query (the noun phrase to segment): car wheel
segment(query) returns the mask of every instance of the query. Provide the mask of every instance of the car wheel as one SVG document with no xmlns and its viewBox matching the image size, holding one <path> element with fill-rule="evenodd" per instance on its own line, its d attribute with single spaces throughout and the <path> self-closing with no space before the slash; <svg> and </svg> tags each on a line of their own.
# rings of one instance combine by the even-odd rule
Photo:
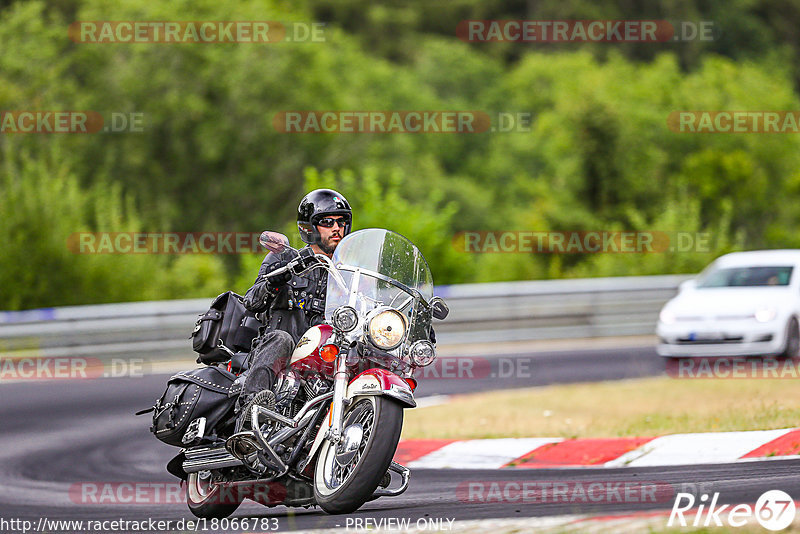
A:
<svg viewBox="0 0 800 534">
<path fill-rule="evenodd" d="M 787 327 L 785 349 L 778 357 L 782 359 L 791 359 L 797 357 L 800 350 L 800 330 L 797 318 L 793 317 L 792 316 Z"/>
</svg>

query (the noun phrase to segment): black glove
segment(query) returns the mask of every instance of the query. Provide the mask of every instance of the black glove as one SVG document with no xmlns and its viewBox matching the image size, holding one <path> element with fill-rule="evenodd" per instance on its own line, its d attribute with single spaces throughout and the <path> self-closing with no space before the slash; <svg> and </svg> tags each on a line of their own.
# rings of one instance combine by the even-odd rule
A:
<svg viewBox="0 0 800 534">
<path fill-rule="evenodd" d="M 298 257 L 300 260 L 300 266 L 304 269 L 315 263 L 320 261 L 316 259 L 315 254 L 311 248 L 304 248 L 299 251 Z"/>
<path fill-rule="evenodd" d="M 275 296 L 280 288 L 290 280 L 291 276 L 291 272 L 287 271 L 270 277 L 266 274 L 287 265 L 288 260 L 276 259 L 270 258 L 273 260 L 268 264 L 262 264 L 257 278 L 254 284 L 247 292 L 244 298 L 244 304 L 247 309 L 256 313 L 265 311 L 269 306 L 271 301 Z"/>
<path fill-rule="evenodd" d="M 265 279 L 268 289 L 272 291 L 276 291 L 277 290 L 284 285 L 291 279 L 292 275 L 291 271 L 287 270 L 279 274 L 265 276 Z M 280 268 L 285 266 L 288 262 L 282 262 L 274 266 L 274 269 Z"/>
</svg>

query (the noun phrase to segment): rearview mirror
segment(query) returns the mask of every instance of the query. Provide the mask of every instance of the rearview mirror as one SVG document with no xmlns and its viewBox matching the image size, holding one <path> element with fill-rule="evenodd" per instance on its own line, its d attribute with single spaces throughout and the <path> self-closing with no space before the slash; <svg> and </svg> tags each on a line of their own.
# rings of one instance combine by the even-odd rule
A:
<svg viewBox="0 0 800 534">
<path fill-rule="evenodd" d="M 432 313 L 433 317 L 439 320 L 444 320 L 448 316 L 449 312 L 449 308 L 441 297 L 434 297 L 430 302 L 432 309 Z"/>
<path fill-rule="evenodd" d="M 260 244 L 270 251 L 277 254 L 283 252 L 289 245 L 288 237 L 278 232 L 264 231 L 261 235 L 259 240 Z"/>
</svg>

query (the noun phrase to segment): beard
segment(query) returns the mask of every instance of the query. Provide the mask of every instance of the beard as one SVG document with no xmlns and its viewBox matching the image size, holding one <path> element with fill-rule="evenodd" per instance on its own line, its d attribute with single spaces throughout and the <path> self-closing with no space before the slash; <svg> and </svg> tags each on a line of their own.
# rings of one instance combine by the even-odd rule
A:
<svg viewBox="0 0 800 534">
<path fill-rule="evenodd" d="M 333 253 L 338 244 L 330 238 L 334 236 L 331 236 L 327 238 L 321 238 L 319 246 L 324 253 L 329 255 Z"/>
</svg>

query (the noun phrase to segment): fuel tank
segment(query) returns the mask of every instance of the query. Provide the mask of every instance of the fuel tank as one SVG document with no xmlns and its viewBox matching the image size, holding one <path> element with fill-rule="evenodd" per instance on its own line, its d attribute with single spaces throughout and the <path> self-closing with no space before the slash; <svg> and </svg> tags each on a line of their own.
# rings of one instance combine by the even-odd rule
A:
<svg viewBox="0 0 800 534">
<path fill-rule="evenodd" d="M 333 328 L 329 325 L 323 324 L 310 327 L 300 339 L 292 354 L 290 363 L 291 369 L 299 371 L 316 371 L 327 375 L 332 376 L 335 370 L 335 360 L 330 362 L 323 360 L 320 354 L 321 348 L 327 344 L 333 333 Z"/>
</svg>

